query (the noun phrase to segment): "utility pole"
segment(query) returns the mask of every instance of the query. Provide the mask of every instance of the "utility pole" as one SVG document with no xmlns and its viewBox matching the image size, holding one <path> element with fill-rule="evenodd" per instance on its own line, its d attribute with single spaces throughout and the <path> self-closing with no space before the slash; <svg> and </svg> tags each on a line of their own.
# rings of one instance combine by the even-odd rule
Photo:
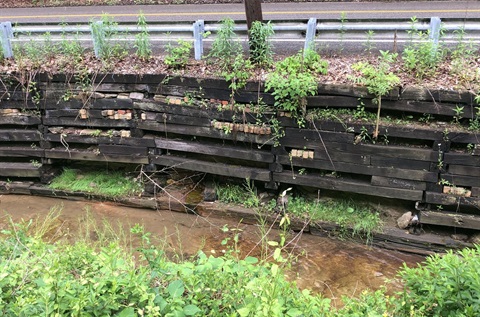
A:
<svg viewBox="0 0 480 317">
<path fill-rule="evenodd" d="M 258 21 L 262 22 L 263 21 L 261 5 L 261 0 L 244 0 L 246 16 L 248 30 L 250 30 L 251 26 L 254 21 Z"/>
</svg>

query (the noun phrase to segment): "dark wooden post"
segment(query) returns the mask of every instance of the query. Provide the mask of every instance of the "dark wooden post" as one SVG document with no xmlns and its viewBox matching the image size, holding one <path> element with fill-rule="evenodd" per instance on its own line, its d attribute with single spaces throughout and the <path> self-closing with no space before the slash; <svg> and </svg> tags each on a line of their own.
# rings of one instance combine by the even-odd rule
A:
<svg viewBox="0 0 480 317">
<path fill-rule="evenodd" d="M 261 4 L 261 0 L 244 0 L 245 6 L 246 17 L 248 30 L 250 30 L 251 26 L 254 21 L 263 21 L 262 14 Z"/>
</svg>

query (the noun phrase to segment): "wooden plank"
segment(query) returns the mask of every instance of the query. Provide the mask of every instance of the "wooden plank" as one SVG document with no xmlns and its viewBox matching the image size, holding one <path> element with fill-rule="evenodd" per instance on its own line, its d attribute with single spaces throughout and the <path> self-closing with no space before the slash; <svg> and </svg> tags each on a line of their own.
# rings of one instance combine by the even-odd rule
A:
<svg viewBox="0 0 480 317">
<path fill-rule="evenodd" d="M 141 156 L 147 156 L 149 150 L 145 147 L 136 146 L 114 145 L 99 144 L 98 148 L 99 148 L 101 155 L 120 155 L 125 156 L 125 155 L 138 157 Z"/>
<path fill-rule="evenodd" d="M 449 195 L 444 194 L 440 193 L 429 192 L 425 192 L 425 202 L 431 204 L 451 206 L 460 206 L 458 205 L 480 208 L 480 199 L 475 197 L 465 197 Z"/>
<path fill-rule="evenodd" d="M 353 174 L 372 175 L 397 178 L 430 182 L 438 182 L 438 174 L 435 172 L 431 172 L 419 170 L 414 170 L 386 167 L 372 166 L 339 162 L 333 162 L 326 160 L 307 159 L 284 156 L 277 156 L 279 163 L 286 165 L 290 165 L 309 168 L 340 172 L 344 172 Z"/>
<path fill-rule="evenodd" d="M 31 163 L 12 163 L 0 162 L 0 176 L 7 177 L 32 177 L 36 178 L 41 176 L 41 168 L 42 166 L 39 162 L 38 166 Z"/>
<path fill-rule="evenodd" d="M 401 188 L 415 190 L 426 190 L 426 183 L 421 181 L 417 181 L 388 177 L 376 176 L 372 176 L 371 180 L 371 184 L 375 186 L 391 187 L 396 188 Z"/>
<path fill-rule="evenodd" d="M 132 137 L 125 138 L 119 137 L 97 137 L 89 135 L 75 135 L 67 134 L 66 136 L 62 136 L 59 134 L 53 134 L 49 133 L 45 135 L 45 140 L 52 142 L 65 142 L 69 144 L 77 143 L 86 144 L 109 144 L 126 145 L 148 147 L 155 148 L 155 142 L 153 137 L 136 138 Z"/>
<path fill-rule="evenodd" d="M 448 140 L 452 143 L 463 143 L 468 144 L 470 143 L 475 144 L 479 142 L 480 136 L 478 133 L 462 132 L 449 132 L 447 138 L 448 136 Z"/>
<path fill-rule="evenodd" d="M 325 142 L 350 143 L 353 144 L 354 138 L 354 134 L 348 133 L 339 133 L 327 131 L 320 131 L 305 129 L 285 128 L 285 136 L 280 139 L 280 144 L 287 146 L 295 146 L 299 147 L 308 146 L 313 143 L 322 144 L 322 141 Z"/>
<path fill-rule="evenodd" d="M 458 153 L 448 152 L 450 153 L 445 153 L 444 156 L 443 160 L 444 164 L 454 164 L 459 165 L 476 166 L 480 166 L 480 156 L 473 156 L 469 154 L 465 153 Z"/>
<path fill-rule="evenodd" d="M 150 163 L 147 156 L 142 157 L 126 155 L 103 155 L 89 151 L 79 151 L 75 150 L 67 151 L 64 149 L 45 149 L 45 158 L 73 160 L 88 161 L 105 162 L 118 163 L 146 164 Z"/>
<path fill-rule="evenodd" d="M 456 186 L 478 186 L 480 183 L 480 179 L 477 177 L 473 177 L 461 175 L 453 175 L 446 173 L 441 173 L 439 177 L 440 180 L 443 179 Z"/>
<path fill-rule="evenodd" d="M 472 187 L 471 189 L 471 193 L 472 197 L 480 197 L 480 187 Z"/>
<path fill-rule="evenodd" d="M 94 127 L 117 128 L 129 128 L 134 124 L 132 120 L 127 120 L 123 119 L 119 120 L 107 119 L 83 119 L 67 118 L 44 118 L 44 125 L 51 126 L 64 126 L 87 127 Z"/>
<path fill-rule="evenodd" d="M 246 178 L 268 182 L 271 180 L 270 171 L 266 169 L 247 167 L 218 163 L 207 162 L 198 160 L 194 160 L 187 158 L 178 157 L 171 155 L 163 155 L 159 156 L 155 156 L 151 157 L 151 162 L 158 165 L 173 167 L 216 175 L 221 175 L 246 179 Z"/>
<path fill-rule="evenodd" d="M 133 101 L 130 99 L 111 98 L 113 99 L 97 99 L 93 100 L 92 105 L 90 109 L 105 110 L 111 109 L 120 110 L 132 109 L 133 111 Z"/>
<path fill-rule="evenodd" d="M 46 110 L 45 113 L 45 117 L 48 118 L 71 117 L 72 117 L 80 119 L 80 112 L 79 114 L 80 109 L 63 109 L 61 110 Z M 86 109 L 88 117 L 91 118 L 101 119 L 105 117 L 102 114 L 102 110 L 98 110 Z"/>
<path fill-rule="evenodd" d="M 24 126 L 39 125 L 41 124 L 41 119 L 40 117 L 24 115 L 20 115 L 18 116 L 1 116 L 0 119 L 0 125 L 20 125 Z"/>
<path fill-rule="evenodd" d="M 191 116 L 176 115 L 165 113 L 157 113 L 156 112 L 154 121 L 161 123 L 165 123 L 185 125 L 200 126 L 207 127 L 211 126 L 211 119 Z"/>
<path fill-rule="evenodd" d="M 414 160 L 395 158 L 372 155 L 371 158 L 371 165 L 374 166 L 382 167 L 395 168 L 413 170 L 422 170 L 429 171 L 431 162 L 426 161 Z"/>
<path fill-rule="evenodd" d="M 313 187 L 314 188 L 321 188 L 335 190 L 345 192 L 349 192 L 369 195 L 383 197 L 414 201 L 422 200 L 423 195 L 423 191 L 419 190 L 411 190 L 407 189 L 373 186 L 368 183 L 358 181 L 310 175 L 301 175 L 295 174 L 293 179 L 291 172 L 283 172 L 281 173 L 273 173 L 273 181 L 289 184 L 294 184 Z"/>
<path fill-rule="evenodd" d="M 335 162 L 340 162 L 353 163 L 365 165 L 371 165 L 371 155 L 364 155 L 352 153 L 343 152 L 327 149 L 329 150 L 321 149 L 314 149 L 314 158 L 321 160 L 332 160 Z"/>
<path fill-rule="evenodd" d="M 270 163 L 274 163 L 274 156 L 272 153 L 251 148 L 243 149 L 243 148 L 221 145 L 209 144 L 205 144 L 197 142 L 192 142 L 176 140 L 171 140 L 163 138 L 155 138 L 155 143 L 157 148 L 193 153 L 197 153 L 225 157 L 241 159 L 261 162 Z"/>
<path fill-rule="evenodd" d="M 461 175 L 473 177 L 480 177 L 480 165 L 479 167 L 471 166 L 467 166 L 450 164 L 448 166 L 448 173 L 454 175 Z M 479 180 L 479 186 L 480 184 L 480 178 Z"/>
<path fill-rule="evenodd" d="M 34 148 L 30 147 L 10 147 L 0 146 L 0 157 L 43 157 L 44 153 L 43 149 L 35 147 Z"/>
<path fill-rule="evenodd" d="M 165 124 L 152 122 L 138 122 L 138 129 L 162 132 L 180 134 L 184 135 L 199 136 L 244 142 L 249 142 L 264 145 L 269 145 L 273 144 L 272 135 L 262 135 L 239 132 L 234 132 L 227 134 L 222 130 L 216 129 L 209 127 L 197 127 L 193 126 Z"/>
<path fill-rule="evenodd" d="M 459 228 L 480 230 L 480 216 L 476 215 L 458 213 L 446 212 L 422 211 L 420 219 L 421 223 L 425 224 L 438 225 Z"/>
<path fill-rule="evenodd" d="M 373 144 L 355 144 L 331 142 L 326 142 L 322 143 L 316 142 L 315 144 L 311 143 L 307 144 L 307 148 L 316 150 L 315 154 L 326 151 L 333 152 L 340 152 L 353 153 L 363 155 L 376 155 L 380 154 L 384 157 L 416 160 L 432 162 L 437 162 L 438 158 L 438 152 L 433 151 L 430 149 L 400 146 Z"/>
<path fill-rule="evenodd" d="M 450 90 L 428 89 L 422 87 L 412 86 L 406 86 L 401 90 L 400 98 L 407 100 L 419 100 L 441 102 L 445 102 L 462 103 L 469 104 L 473 103 L 475 96 L 470 92 L 462 92 Z"/>
<path fill-rule="evenodd" d="M 41 140 L 41 135 L 40 131 L 36 130 L 30 130 L 10 129 L 1 129 L 0 132 L 0 141 L 24 142 L 37 142 Z"/>
</svg>

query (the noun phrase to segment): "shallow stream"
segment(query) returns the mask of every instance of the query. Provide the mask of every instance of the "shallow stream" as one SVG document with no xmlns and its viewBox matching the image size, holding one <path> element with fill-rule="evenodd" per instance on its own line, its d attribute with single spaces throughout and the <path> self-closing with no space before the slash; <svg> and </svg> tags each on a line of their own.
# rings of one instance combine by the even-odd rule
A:
<svg viewBox="0 0 480 317">
<path fill-rule="evenodd" d="M 124 228 L 124 234 L 129 232 L 128 228 L 138 223 L 143 225 L 146 231 L 151 232 L 153 237 L 159 238 L 172 253 L 182 256 L 192 256 L 201 248 L 205 253 L 218 255 L 229 250 L 221 241 L 239 233 L 238 247 L 242 255 L 261 256 L 259 226 L 240 224 L 232 220 L 212 217 L 207 218 L 170 211 L 157 211 L 119 206 L 109 203 L 86 201 L 75 201 L 42 197 L 18 195 L 2 195 L 0 199 L 0 209 L 1 213 L 0 228 L 6 227 L 9 214 L 14 221 L 26 220 L 45 217 L 52 208 L 62 209 L 57 224 L 56 231 L 73 236 L 87 219 L 87 214 L 99 224 L 105 220 L 112 224 L 112 228 Z M 401 290 L 401 286 L 395 279 L 397 270 L 405 263 L 411 267 L 424 260 L 422 256 L 407 254 L 370 247 L 362 244 L 306 234 L 296 236 L 292 233 L 289 238 L 288 249 L 292 254 L 294 259 L 288 274 L 291 279 L 296 281 L 299 287 L 310 289 L 333 299 L 333 304 L 339 304 L 341 295 L 356 296 L 366 289 L 376 290 L 385 284 L 386 279 L 391 280 L 388 286 L 389 291 Z M 270 231 L 269 240 L 278 239 L 278 232 Z M 226 228 L 230 228 L 229 232 L 224 232 Z"/>
</svg>

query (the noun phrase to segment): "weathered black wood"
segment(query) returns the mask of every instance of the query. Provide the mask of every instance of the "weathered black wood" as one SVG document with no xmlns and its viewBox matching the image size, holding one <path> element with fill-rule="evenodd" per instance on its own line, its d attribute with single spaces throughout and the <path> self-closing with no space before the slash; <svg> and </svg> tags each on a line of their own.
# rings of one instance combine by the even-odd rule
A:
<svg viewBox="0 0 480 317">
<path fill-rule="evenodd" d="M 107 155 L 96 153 L 92 151 L 80 151 L 72 150 L 68 151 L 65 149 L 45 149 L 45 158 L 57 159 L 76 160 L 85 161 L 108 162 L 126 163 L 139 164 L 148 164 L 149 162 L 148 157 L 144 156 L 143 157 L 124 155 Z"/>
<path fill-rule="evenodd" d="M 61 99 L 57 101 L 45 102 L 45 104 L 41 106 L 43 107 L 41 108 L 48 110 L 52 109 L 63 110 L 80 109 L 89 107 L 91 103 L 86 103 L 86 105 L 83 101 L 76 99 L 71 99 L 67 101 Z"/>
<path fill-rule="evenodd" d="M 9 177 L 30 177 L 35 178 L 40 177 L 41 173 L 41 164 L 39 163 L 38 165 L 30 163 L 12 163 L 0 162 L 0 176 Z"/>
<path fill-rule="evenodd" d="M 43 157 L 44 155 L 44 150 L 40 148 L 34 147 L 8 147 L 0 146 L 0 157 Z"/>
<path fill-rule="evenodd" d="M 450 142 L 455 143 L 461 143 L 470 144 L 468 143 L 476 144 L 480 139 L 480 134 L 478 133 L 457 132 L 449 132 L 447 136 Z"/>
<path fill-rule="evenodd" d="M 19 125 L 26 126 L 37 125 L 41 124 L 41 117 L 22 115 L 18 115 L 20 116 L 1 116 L 0 119 L 0 125 Z"/>
<path fill-rule="evenodd" d="M 0 141 L 24 142 L 33 142 L 40 141 L 41 137 L 41 135 L 40 131 L 36 130 L 30 130 L 8 129 L 1 129 L 0 132 Z"/>
<path fill-rule="evenodd" d="M 472 166 L 466 166 L 450 164 L 448 166 L 448 173 L 454 175 L 462 175 L 474 177 L 480 177 L 480 166 L 476 167 Z M 480 184 L 480 178 L 479 180 L 479 186 Z"/>
<path fill-rule="evenodd" d="M 459 103 L 472 104 L 474 101 L 475 95 L 470 92 L 465 91 L 465 92 L 454 91 L 422 88 L 422 87 L 407 86 L 401 90 L 400 94 L 400 98 L 403 99 L 430 101 L 441 102 L 446 102 Z"/>
<path fill-rule="evenodd" d="M 250 30 L 253 22 L 256 21 L 263 22 L 262 10 L 261 5 L 261 1 L 259 0 L 245 0 L 244 2 L 245 6 L 245 10 L 248 30 Z"/>
<path fill-rule="evenodd" d="M 72 117 L 80 119 L 80 109 L 74 109 L 70 110 L 67 109 L 63 110 L 46 110 L 45 113 L 45 117 L 48 118 Z M 102 115 L 102 110 L 98 110 L 86 109 L 86 112 L 88 116 L 88 118 L 93 119 L 102 119 L 106 117 Z"/>
<path fill-rule="evenodd" d="M 353 144 L 354 139 L 354 135 L 349 133 L 336 133 L 328 131 L 319 131 L 315 130 L 303 129 L 285 128 L 285 136 L 280 139 L 280 144 L 287 146 L 310 146 L 310 144 L 323 144 L 320 142 L 332 142 L 349 143 Z"/>
<path fill-rule="evenodd" d="M 443 159 L 444 164 L 466 165 L 471 166 L 480 166 L 480 156 L 473 156 L 466 153 L 455 153 L 451 152 L 449 153 L 445 153 Z"/>
<path fill-rule="evenodd" d="M 382 197 L 393 198 L 412 201 L 417 201 L 422 200 L 423 195 L 423 191 L 419 190 L 414 190 L 395 188 L 377 186 L 373 186 L 368 183 L 358 181 L 341 179 L 310 175 L 300 175 L 296 174 L 294 179 L 291 172 L 286 171 L 282 173 L 273 173 L 273 181 L 289 184 L 293 184 L 334 190 L 345 192 L 350 192 Z"/>
<path fill-rule="evenodd" d="M 84 144 L 111 144 L 126 145 L 146 147 L 155 147 L 155 142 L 153 137 L 136 138 L 130 137 L 131 138 L 111 137 L 97 137 L 89 135 L 71 135 L 69 134 L 62 136 L 58 134 L 45 134 L 45 140 L 52 142 L 65 142 L 69 144 L 79 143 Z"/>
<path fill-rule="evenodd" d="M 271 180 L 270 171 L 266 169 L 247 167 L 218 163 L 207 162 L 198 160 L 194 160 L 187 158 L 178 157 L 171 155 L 163 155 L 159 156 L 155 156 L 151 157 L 152 163 L 160 165 L 201 172 L 217 175 L 221 175 L 245 179 L 248 178 L 254 180 L 258 180 L 267 182 Z"/>
<path fill-rule="evenodd" d="M 145 130 L 179 134 L 201 136 L 213 138 L 255 143 L 263 145 L 269 145 L 273 144 L 273 140 L 271 139 L 271 135 L 261 135 L 238 132 L 234 132 L 227 134 L 224 131 L 210 127 L 200 127 L 181 125 L 176 125 L 151 122 L 138 122 L 138 128 Z"/>
<path fill-rule="evenodd" d="M 184 125 L 198 126 L 209 127 L 211 124 L 211 120 L 207 118 L 196 117 L 192 116 L 184 116 L 176 114 L 175 115 L 167 113 L 155 113 L 153 117 L 154 117 L 154 121 L 161 123 L 177 124 Z M 149 118 L 148 113 L 147 115 L 147 121 Z"/>
<path fill-rule="evenodd" d="M 87 127 L 93 127 L 116 128 L 130 128 L 133 124 L 133 120 L 129 120 L 121 119 L 117 120 L 111 119 L 83 119 L 67 117 L 63 117 L 61 118 L 44 118 L 43 124 L 49 126 L 64 126 Z"/>
<path fill-rule="evenodd" d="M 476 186 L 480 185 L 480 178 L 473 176 L 458 175 L 454 175 L 446 173 L 441 173 L 438 179 L 442 179 L 449 182 L 450 183 L 455 186 Z"/>
<path fill-rule="evenodd" d="M 197 142 L 192 142 L 175 140 L 171 140 L 163 138 L 155 138 L 155 143 L 157 148 L 184 152 L 195 153 L 217 156 L 234 158 L 255 161 L 269 163 L 274 163 L 274 157 L 272 153 L 250 148 L 245 149 L 238 146 L 235 147 L 231 146 L 226 146 L 211 144 L 204 144 Z"/>
<path fill-rule="evenodd" d="M 1 100 L 0 105 L 0 109 L 18 109 L 33 110 L 37 110 L 39 109 L 39 105 L 35 104 L 32 100 Z"/>
<path fill-rule="evenodd" d="M 480 197 L 480 187 L 472 187 L 471 190 L 471 196 L 474 197 Z"/>
<path fill-rule="evenodd" d="M 421 181 L 409 180 L 397 178 L 378 176 L 372 176 L 371 180 L 371 184 L 375 186 L 380 186 L 397 188 L 401 188 L 415 190 L 426 190 L 426 183 Z"/>
<path fill-rule="evenodd" d="M 127 155 L 136 157 L 147 156 L 149 150 L 145 147 L 133 146 L 111 145 L 101 144 L 98 147 L 102 156 L 103 154 L 110 155 L 123 155 L 123 156 Z"/>
<path fill-rule="evenodd" d="M 372 166 L 388 168 L 397 168 L 411 170 L 422 170 L 429 171 L 431 162 L 426 161 L 414 160 L 394 158 L 384 157 L 375 155 L 371 155 L 371 164 Z"/>
<path fill-rule="evenodd" d="M 326 142 L 323 144 L 318 142 L 314 143 L 310 142 L 307 147 L 309 149 L 313 149 L 320 152 L 330 151 L 333 152 L 343 152 L 364 155 L 376 155 L 380 154 L 384 157 L 425 161 L 434 162 L 438 162 L 438 153 L 429 149 L 409 147 L 374 144 L 360 144 L 356 145 L 352 143 L 344 143 Z"/>
<path fill-rule="evenodd" d="M 110 109 L 118 110 L 133 109 L 133 101 L 130 99 L 111 98 L 113 99 L 97 99 L 93 100 L 91 109 L 99 109 L 103 110 Z"/>
<path fill-rule="evenodd" d="M 293 166 L 297 166 L 332 171 L 349 173 L 353 174 L 372 175 L 397 178 L 431 182 L 438 182 L 438 173 L 419 170 L 413 170 L 396 168 L 371 166 L 365 165 L 340 162 L 333 162 L 325 160 L 307 159 L 285 156 L 279 156 L 278 158 L 279 162 L 285 165 L 293 164 Z"/>
<path fill-rule="evenodd" d="M 363 155 L 359 154 L 336 151 L 333 149 L 318 149 L 318 148 L 314 150 L 314 158 L 321 160 L 328 160 L 328 161 L 332 160 L 335 162 L 343 162 L 360 164 L 365 165 L 371 165 L 371 155 Z"/>
<path fill-rule="evenodd" d="M 458 205 L 466 206 L 470 206 L 480 208 L 480 199 L 475 197 L 466 197 L 456 196 L 439 193 L 425 192 L 425 202 L 431 204 L 451 206 L 460 206 Z"/>
<path fill-rule="evenodd" d="M 446 212 L 422 211 L 420 219 L 421 223 L 425 224 L 438 225 L 459 228 L 471 229 L 480 230 L 480 216 L 467 214 Z"/>
</svg>

